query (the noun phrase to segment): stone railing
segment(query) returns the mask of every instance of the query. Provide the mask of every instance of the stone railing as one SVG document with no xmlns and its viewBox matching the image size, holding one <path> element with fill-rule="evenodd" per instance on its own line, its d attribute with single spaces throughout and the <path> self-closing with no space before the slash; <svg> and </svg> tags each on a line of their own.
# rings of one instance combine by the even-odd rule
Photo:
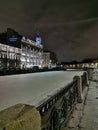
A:
<svg viewBox="0 0 98 130">
<path fill-rule="evenodd" d="M 39 110 L 41 117 L 42 121 L 41 122 L 42 130 L 59 130 L 67 124 L 67 120 L 68 121 L 72 111 L 77 101 L 80 103 L 83 101 L 83 94 L 82 92 L 84 88 L 87 84 L 88 81 L 87 74 L 85 71 L 84 74 L 81 76 L 76 76 L 74 77 L 72 82 L 66 86 L 60 91 L 54 95 L 49 97 L 49 99 L 38 107 L 37 109 Z"/>
<path fill-rule="evenodd" d="M 85 73 L 81 76 L 76 76 L 74 77 L 72 82 L 66 86 L 61 90 L 53 95 L 50 95 L 48 99 L 39 106 L 36 108 L 33 106 L 21 104 L 18 104 L 0 112 L 0 130 L 39 130 L 60 130 L 64 127 L 65 127 L 67 123 L 77 101 L 80 103 L 83 101 L 83 90 L 88 83 L 88 78 L 87 73 L 83 72 Z"/>
</svg>

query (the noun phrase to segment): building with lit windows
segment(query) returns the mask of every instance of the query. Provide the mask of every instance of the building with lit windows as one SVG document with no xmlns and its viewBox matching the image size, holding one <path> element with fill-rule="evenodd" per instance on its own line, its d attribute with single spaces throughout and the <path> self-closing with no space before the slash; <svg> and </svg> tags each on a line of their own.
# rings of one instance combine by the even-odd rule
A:
<svg viewBox="0 0 98 130">
<path fill-rule="evenodd" d="M 9 70 L 12 69 L 16 69 L 20 68 L 20 64 L 21 52 L 21 48 L 16 47 L 12 46 L 14 47 L 3 44 L 0 43 L 0 70 L 5 69 Z"/>
<path fill-rule="evenodd" d="M 0 70 L 5 70 L 3 69 L 9 70 L 14 69 L 18 69 L 20 68 L 21 52 L 21 43 L 20 45 L 21 40 L 20 40 L 21 38 L 19 34 L 18 36 L 18 33 L 14 31 L 13 30 L 8 28 L 6 33 L 4 33 L 0 34 Z"/>
<path fill-rule="evenodd" d="M 21 56 L 21 67 L 25 69 L 26 68 L 33 68 L 35 66 L 39 66 L 37 67 L 42 68 L 43 64 L 42 66 L 43 62 L 42 54 L 43 52 L 43 46 L 41 44 L 37 45 L 36 42 L 33 41 L 27 38 L 27 39 L 24 37 L 22 37 L 21 44 L 22 53 Z"/>
<path fill-rule="evenodd" d="M 9 28 L 8 27 L 7 32 L 0 34 L 0 70 L 4 70 L 4 69 L 8 70 L 13 69 L 30 69 L 34 67 L 34 66 L 38 66 L 36 67 L 41 68 L 43 63 L 42 55 L 43 51 L 43 47 L 41 43 L 41 38 L 40 41 L 38 43 L 31 40 L 23 36 L 23 37 L 17 33 L 17 32 L 12 29 Z"/>
</svg>

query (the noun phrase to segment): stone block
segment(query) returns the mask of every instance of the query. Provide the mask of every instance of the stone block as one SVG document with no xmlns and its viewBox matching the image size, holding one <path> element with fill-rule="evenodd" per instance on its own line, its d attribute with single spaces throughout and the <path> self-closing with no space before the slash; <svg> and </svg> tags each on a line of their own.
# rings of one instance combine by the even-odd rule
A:
<svg viewBox="0 0 98 130">
<path fill-rule="evenodd" d="M 18 104 L 16 105 L 11 107 L 0 112 L 0 130 L 41 130 L 41 118 L 39 113 L 35 107 L 33 106 L 26 105 L 22 104 Z"/>
</svg>

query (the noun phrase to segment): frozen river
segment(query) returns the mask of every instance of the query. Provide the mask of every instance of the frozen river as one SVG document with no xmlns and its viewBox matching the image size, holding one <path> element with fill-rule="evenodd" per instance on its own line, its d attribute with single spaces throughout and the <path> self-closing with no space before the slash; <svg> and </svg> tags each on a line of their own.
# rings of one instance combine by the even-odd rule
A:
<svg viewBox="0 0 98 130">
<path fill-rule="evenodd" d="M 45 99 L 49 97 L 49 95 L 51 95 L 58 91 L 67 85 L 72 81 L 73 81 L 73 77 L 76 75 L 82 75 L 83 73 L 83 71 L 55 71 L 53 72 L 43 72 L 39 73 L 25 74 L 18 75 L 6 76 L 0 76 L 0 110 L 2 110 L 6 108 L 14 105 L 20 103 L 28 104 L 37 106 Z"/>
</svg>

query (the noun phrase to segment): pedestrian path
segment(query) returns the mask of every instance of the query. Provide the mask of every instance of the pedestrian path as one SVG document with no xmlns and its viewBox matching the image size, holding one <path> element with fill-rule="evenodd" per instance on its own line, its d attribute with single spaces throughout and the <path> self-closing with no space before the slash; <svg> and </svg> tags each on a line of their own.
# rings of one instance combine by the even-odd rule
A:
<svg viewBox="0 0 98 130">
<path fill-rule="evenodd" d="M 68 125 L 67 130 L 98 130 L 98 77 L 97 79 L 98 75 L 97 75 L 96 79 L 95 80 L 95 75 L 94 75 L 92 80 L 89 82 L 89 86 L 87 87 L 86 88 L 84 92 L 83 91 L 84 99 L 84 100 L 82 104 L 79 104 L 79 102 L 76 106 L 75 110 L 72 115 L 72 117 L 69 122 Z"/>
<path fill-rule="evenodd" d="M 84 108 L 81 118 L 79 125 L 79 130 L 98 130 L 98 86 L 97 82 L 91 81 L 89 87 L 86 100 L 84 106 Z"/>
</svg>

